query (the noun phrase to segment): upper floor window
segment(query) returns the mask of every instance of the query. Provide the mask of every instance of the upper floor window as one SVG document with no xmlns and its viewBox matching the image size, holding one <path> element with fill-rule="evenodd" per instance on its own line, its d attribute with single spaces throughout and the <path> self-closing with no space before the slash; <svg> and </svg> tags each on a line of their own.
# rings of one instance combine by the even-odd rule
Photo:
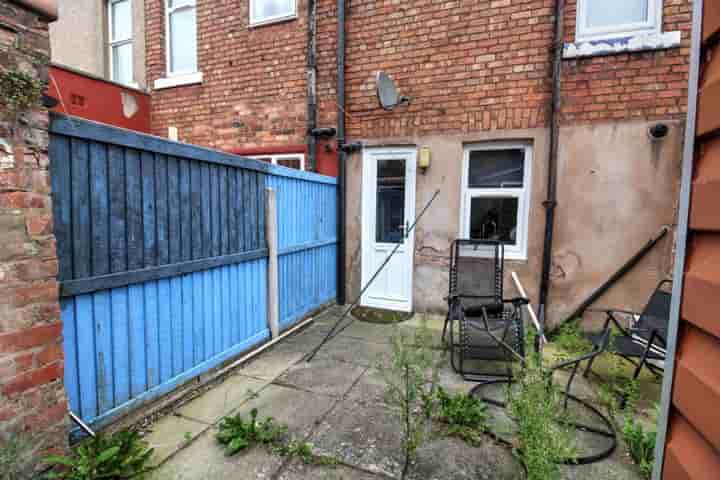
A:
<svg viewBox="0 0 720 480">
<path fill-rule="evenodd" d="M 168 76 L 179 75 L 197 72 L 197 36 L 196 13 L 196 0 L 167 0 L 166 15 L 167 61 Z"/>
<path fill-rule="evenodd" d="M 657 34 L 661 32 L 662 9 L 662 0 L 578 0 L 577 7 L 577 17 L 576 42 L 585 41 L 628 37 L 643 34 Z"/>
<path fill-rule="evenodd" d="M 250 0 L 250 25 L 266 23 L 296 17 L 296 0 Z"/>
<path fill-rule="evenodd" d="M 270 154 L 266 155 L 257 155 L 249 157 L 276 165 L 279 165 L 300 170 L 305 170 L 305 154 Z"/>
<path fill-rule="evenodd" d="M 108 5 L 109 35 L 110 76 L 111 80 L 128 85 L 133 83 L 132 18 L 131 0 L 109 0 Z"/>
</svg>

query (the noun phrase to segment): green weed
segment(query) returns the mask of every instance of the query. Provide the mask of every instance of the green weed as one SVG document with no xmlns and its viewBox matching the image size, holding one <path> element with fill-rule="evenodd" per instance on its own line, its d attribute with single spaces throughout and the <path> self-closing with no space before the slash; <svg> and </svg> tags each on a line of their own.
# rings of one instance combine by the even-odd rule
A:
<svg viewBox="0 0 720 480">
<path fill-rule="evenodd" d="M 246 420 L 239 414 L 223 418 L 219 425 L 219 431 L 216 436 L 217 440 L 224 446 L 226 455 L 231 456 L 242 450 L 257 444 L 271 444 L 278 441 L 282 435 L 286 432 L 287 427 L 277 424 L 272 417 L 268 417 L 259 422 L 257 419 L 258 415 L 258 410 L 254 407 L 250 413 L 250 419 Z"/>
<path fill-rule="evenodd" d="M 0 436 L 0 480 L 19 480 L 24 478 L 23 473 L 25 464 L 28 460 L 29 451 L 32 446 L 28 438 L 22 437 L 16 437 L 3 440 Z"/>
<path fill-rule="evenodd" d="M 50 472 L 46 478 L 53 479 L 82 480 L 140 478 L 147 470 L 147 463 L 153 452 L 136 432 L 120 431 L 108 437 L 103 435 L 88 439 L 75 449 L 70 457 L 52 455 L 43 459 L 46 464 L 58 467 L 57 471 Z"/>
<path fill-rule="evenodd" d="M 654 461 L 654 451 L 657 433 L 655 426 L 647 429 L 638 421 L 634 415 L 628 415 L 622 430 L 624 439 L 627 445 L 630 455 L 638 466 L 643 476 L 649 479 L 652 473 Z M 657 416 L 657 408 L 655 416 Z"/>
</svg>

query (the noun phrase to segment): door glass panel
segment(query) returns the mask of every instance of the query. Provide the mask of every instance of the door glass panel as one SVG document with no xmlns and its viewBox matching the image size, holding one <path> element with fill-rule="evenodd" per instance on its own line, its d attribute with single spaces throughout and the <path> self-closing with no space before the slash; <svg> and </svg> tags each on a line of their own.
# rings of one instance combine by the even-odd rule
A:
<svg viewBox="0 0 720 480">
<path fill-rule="evenodd" d="M 517 245 L 518 198 L 475 197 L 471 199 L 470 239 L 501 241 L 509 245 Z"/>
<path fill-rule="evenodd" d="M 406 169 L 405 160 L 379 160 L 377 166 L 376 239 L 377 243 L 403 243 L 405 220 L 405 183 Z"/>
<path fill-rule="evenodd" d="M 468 188 L 523 188 L 525 152 L 521 149 L 509 149 L 507 150 L 476 150 L 470 152 L 468 183 Z"/>
</svg>

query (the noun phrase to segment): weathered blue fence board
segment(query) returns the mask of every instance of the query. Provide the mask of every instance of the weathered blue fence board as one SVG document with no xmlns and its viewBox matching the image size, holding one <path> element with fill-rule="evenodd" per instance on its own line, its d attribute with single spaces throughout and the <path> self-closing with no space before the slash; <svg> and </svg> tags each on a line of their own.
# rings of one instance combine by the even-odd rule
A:
<svg viewBox="0 0 720 480">
<path fill-rule="evenodd" d="M 336 180 L 68 117 L 53 116 L 50 147 L 62 312 L 65 341 L 65 381 L 71 407 L 84 420 L 98 427 L 168 392 L 196 376 L 223 363 L 268 339 L 267 316 L 267 254 L 265 224 L 265 188 L 277 190 L 278 216 L 281 327 L 289 327 L 315 309 L 336 298 Z"/>
</svg>

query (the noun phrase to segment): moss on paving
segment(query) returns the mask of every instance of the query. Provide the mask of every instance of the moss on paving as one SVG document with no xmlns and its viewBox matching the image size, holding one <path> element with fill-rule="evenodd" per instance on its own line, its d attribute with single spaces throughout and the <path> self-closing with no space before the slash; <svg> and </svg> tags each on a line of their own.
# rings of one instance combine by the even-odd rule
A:
<svg viewBox="0 0 720 480">
<path fill-rule="evenodd" d="M 397 324 L 409 320 L 414 315 L 411 313 L 401 312 L 365 307 L 361 306 L 357 306 L 351 312 L 354 317 L 361 321 L 376 324 Z"/>
</svg>

